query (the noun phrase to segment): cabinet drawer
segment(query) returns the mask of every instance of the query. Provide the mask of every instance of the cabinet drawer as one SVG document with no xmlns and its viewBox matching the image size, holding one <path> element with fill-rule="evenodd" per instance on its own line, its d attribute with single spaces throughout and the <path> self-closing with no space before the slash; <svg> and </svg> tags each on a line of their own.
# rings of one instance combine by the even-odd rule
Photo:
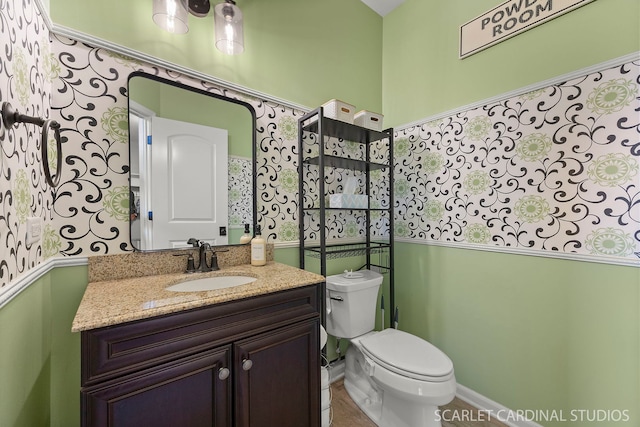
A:
<svg viewBox="0 0 640 427">
<path fill-rule="evenodd" d="M 84 387 L 173 359 L 198 352 L 302 320 L 318 317 L 322 284 L 318 284 L 186 311 L 82 332 L 82 383 Z"/>
</svg>

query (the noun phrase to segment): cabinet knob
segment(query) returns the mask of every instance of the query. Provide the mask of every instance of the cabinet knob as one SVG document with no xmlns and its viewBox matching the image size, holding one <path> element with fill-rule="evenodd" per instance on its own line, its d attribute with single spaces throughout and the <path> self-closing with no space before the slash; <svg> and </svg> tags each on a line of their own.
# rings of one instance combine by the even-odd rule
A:
<svg viewBox="0 0 640 427">
<path fill-rule="evenodd" d="M 218 376 L 220 380 L 225 380 L 229 377 L 230 373 L 230 371 L 228 368 L 224 367 L 222 368 L 220 368 L 218 372 Z"/>
<path fill-rule="evenodd" d="M 245 371 L 247 371 L 251 369 L 253 364 L 253 362 L 249 359 L 243 359 L 242 364 L 242 369 Z"/>
</svg>

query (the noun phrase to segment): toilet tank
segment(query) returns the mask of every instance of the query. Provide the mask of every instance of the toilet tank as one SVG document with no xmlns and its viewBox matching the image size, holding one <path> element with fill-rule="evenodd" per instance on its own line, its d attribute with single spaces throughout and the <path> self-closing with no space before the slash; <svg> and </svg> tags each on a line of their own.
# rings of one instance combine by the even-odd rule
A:
<svg viewBox="0 0 640 427">
<path fill-rule="evenodd" d="M 329 334 L 341 338 L 353 338 L 374 330 L 378 291 L 383 280 L 382 274 L 369 270 L 362 270 L 353 272 L 330 276 L 326 277 L 326 304 L 327 308 L 326 329 Z"/>
</svg>

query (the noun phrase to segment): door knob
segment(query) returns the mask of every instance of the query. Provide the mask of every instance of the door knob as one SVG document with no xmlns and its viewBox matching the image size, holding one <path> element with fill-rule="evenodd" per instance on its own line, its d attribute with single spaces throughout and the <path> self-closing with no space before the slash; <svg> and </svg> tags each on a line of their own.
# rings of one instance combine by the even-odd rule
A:
<svg viewBox="0 0 640 427">
<path fill-rule="evenodd" d="M 253 362 L 249 359 L 243 359 L 242 364 L 242 369 L 245 371 L 247 371 L 251 369 L 253 364 Z"/>
<path fill-rule="evenodd" d="M 230 373 L 230 371 L 228 368 L 224 367 L 222 368 L 220 368 L 218 372 L 218 376 L 220 380 L 225 380 L 229 377 Z"/>
</svg>

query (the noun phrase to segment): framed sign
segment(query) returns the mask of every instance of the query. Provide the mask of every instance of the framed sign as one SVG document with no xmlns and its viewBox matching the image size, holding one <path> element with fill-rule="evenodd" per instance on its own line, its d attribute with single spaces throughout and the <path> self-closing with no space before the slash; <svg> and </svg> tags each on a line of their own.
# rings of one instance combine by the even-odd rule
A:
<svg viewBox="0 0 640 427">
<path fill-rule="evenodd" d="M 508 0 L 474 19 L 460 26 L 460 34 L 459 57 L 464 58 L 493 45 L 586 4 L 595 0 Z"/>
</svg>

